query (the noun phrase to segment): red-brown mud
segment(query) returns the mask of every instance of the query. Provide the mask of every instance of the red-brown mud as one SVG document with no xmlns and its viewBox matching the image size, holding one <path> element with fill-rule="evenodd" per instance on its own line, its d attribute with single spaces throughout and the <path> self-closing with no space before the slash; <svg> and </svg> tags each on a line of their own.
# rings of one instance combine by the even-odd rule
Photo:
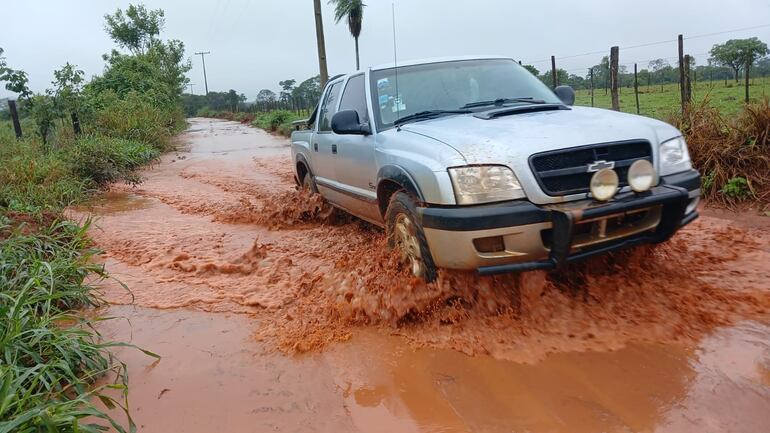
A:
<svg viewBox="0 0 770 433">
<path fill-rule="evenodd" d="M 231 122 L 195 120 L 186 137 L 190 149 L 165 157 L 161 164 L 145 173 L 146 181 L 137 187 L 115 185 L 109 199 L 72 213 L 79 217 L 91 211 L 100 217 L 91 232 L 112 275 L 132 288 L 129 292 L 116 282 L 104 285 L 104 297 L 112 303 L 164 309 L 185 307 L 203 311 L 247 314 L 255 324 L 252 335 L 262 350 L 289 353 L 336 353 L 360 350 L 368 335 L 387 335 L 446 360 L 466 355 L 485 355 L 480 364 L 513 361 L 542 365 L 555 357 L 582 352 L 586 359 L 606 359 L 596 354 L 644 344 L 683 352 L 681 358 L 716 330 L 750 320 L 770 321 L 770 232 L 767 228 L 704 215 L 665 244 L 601 257 L 558 272 L 480 277 L 471 273 L 442 271 L 437 282 L 428 285 L 407 275 L 386 248 L 382 230 L 349 217 L 338 218 L 317 198 L 295 191 L 286 141 Z M 344 398 L 379 407 L 387 400 L 378 389 L 343 390 Z M 622 419 L 599 425 L 649 430 L 648 425 Z M 526 429 L 561 431 L 556 424 L 514 424 Z M 765 368 L 760 375 L 767 382 L 767 353 L 755 356 Z M 422 430 L 408 425 L 383 423 L 398 430 Z M 568 412 L 582 413 L 584 403 L 576 400 Z M 758 340 L 768 342 L 767 329 L 759 325 Z M 765 393 L 758 403 L 769 407 Z M 462 410 L 470 410 L 471 400 L 463 403 Z M 681 390 L 673 403 L 689 393 Z M 343 346 L 328 344 L 353 339 Z M 446 396 L 456 392 L 442 386 Z M 587 427 L 566 431 L 595 431 Z M 389 406 L 386 414 L 398 410 Z"/>
</svg>

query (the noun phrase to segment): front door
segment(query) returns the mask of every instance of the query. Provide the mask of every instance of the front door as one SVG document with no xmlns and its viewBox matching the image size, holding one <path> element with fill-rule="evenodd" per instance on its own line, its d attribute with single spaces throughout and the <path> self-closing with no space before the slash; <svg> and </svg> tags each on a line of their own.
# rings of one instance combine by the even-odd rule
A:
<svg viewBox="0 0 770 433">
<path fill-rule="evenodd" d="M 336 148 L 335 135 L 331 130 L 331 118 L 335 114 L 342 88 L 343 81 L 339 80 L 328 85 L 319 109 L 316 131 L 311 142 L 311 166 L 318 189 L 329 201 L 337 202 L 338 192 L 329 188 L 330 183 L 334 182 L 335 176 L 335 162 L 333 158 Z"/>
<path fill-rule="evenodd" d="M 374 135 L 342 135 L 332 134 L 338 150 L 334 155 L 336 179 L 339 183 L 338 187 L 345 190 L 346 196 L 341 198 L 341 206 L 366 219 L 377 221 L 381 219 L 376 199 L 376 169 L 374 139 Z M 370 117 L 367 106 L 364 74 L 359 74 L 348 79 L 342 94 L 338 111 L 347 110 L 357 110 L 361 123 L 369 122 Z"/>
</svg>

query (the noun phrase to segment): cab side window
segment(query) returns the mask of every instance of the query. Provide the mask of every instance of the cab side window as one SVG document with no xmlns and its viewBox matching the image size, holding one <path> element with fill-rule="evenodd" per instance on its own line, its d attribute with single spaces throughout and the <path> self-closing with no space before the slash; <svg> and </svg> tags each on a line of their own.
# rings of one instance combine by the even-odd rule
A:
<svg viewBox="0 0 770 433">
<path fill-rule="evenodd" d="M 331 119 L 336 112 L 335 110 L 341 88 L 341 82 L 338 82 L 331 85 L 328 90 L 319 114 L 319 132 L 331 131 Z"/>
<path fill-rule="evenodd" d="M 353 110 L 357 111 L 361 123 L 369 122 L 369 117 L 366 99 L 365 86 L 365 79 L 364 75 L 359 75 L 349 79 L 345 88 L 340 105 L 340 110 Z"/>
</svg>

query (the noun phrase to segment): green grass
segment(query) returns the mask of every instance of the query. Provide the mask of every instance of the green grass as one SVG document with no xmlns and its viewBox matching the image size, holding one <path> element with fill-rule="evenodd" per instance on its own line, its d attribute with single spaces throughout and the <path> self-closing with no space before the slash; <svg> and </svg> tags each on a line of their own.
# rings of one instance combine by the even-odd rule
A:
<svg viewBox="0 0 770 433">
<path fill-rule="evenodd" d="M 86 234 L 88 224 L 81 226 L 71 222 L 43 216 L 36 219 L 11 214 L 11 218 L 0 216 L 0 342 L 0 433 L 67 432 L 96 432 L 100 429 L 93 421 L 100 419 L 120 432 L 127 431 L 97 408 L 93 402 L 99 401 L 108 407 L 127 407 L 127 400 L 118 401 L 102 393 L 107 389 L 127 390 L 124 366 L 109 355 L 109 348 L 121 343 L 103 342 L 92 326 L 100 319 L 86 319 L 79 312 L 81 308 L 99 305 L 100 301 L 86 279 L 90 276 L 106 276 L 102 265 L 95 264 L 91 259 L 96 252 L 91 246 Z M 96 379 L 108 374 L 114 375 L 115 381 L 102 386 L 94 386 Z M 81 422 L 86 417 L 93 419 L 90 423 Z M 129 430 L 135 428 L 129 417 Z"/>
<path fill-rule="evenodd" d="M 107 424 L 119 432 L 133 431 L 135 427 L 129 415 L 127 428 L 111 419 L 100 408 L 127 407 L 127 379 L 124 366 L 110 355 L 109 348 L 124 344 L 104 341 L 94 328 L 101 319 L 84 314 L 84 310 L 101 304 L 89 282 L 107 277 L 103 267 L 92 262 L 94 251 L 86 234 L 88 223 L 82 226 L 66 220 L 62 213 L 65 207 L 86 199 L 104 185 L 116 181 L 138 182 L 137 168 L 157 158 L 179 126 L 177 112 L 154 109 L 138 100 L 125 100 L 100 110 L 81 136 L 74 137 L 66 120 L 57 119 L 57 127 L 46 145 L 39 137 L 31 120 L 23 119 L 24 139 L 16 140 L 10 121 L 0 122 L 0 433 L 75 432 L 98 432 Z M 107 389 L 118 389 L 124 393 L 119 401 L 102 393 Z M 95 381 L 106 376 L 105 385 L 97 386 Z"/>
<path fill-rule="evenodd" d="M 277 132 L 285 136 L 290 136 L 292 129 L 292 122 L 305 118 L 304 116 L 301 116 L 292 111 L 282 110 L 275 110 L 270 112 L 258 114 L 252 124 L 257 127 L 273 132 Z"/>
<path fill-rule="evenodd" d="M 724 81 L 704 82 L 699 82 L 693 85 L 693 101 L 701 101 L 708 96 L 710 104 L 719 110 L 723 114 L 729 116 L 737 114 L 743 106 L 744 96 L 744 87 L 743 82 L 736 83 L 732 80 L 728 80 L 726 86 Z M 671 112 L 679 110 L 680 102 L 679 84 L 654 85 L 648 86 L 639 84 L 640 114 L 660 119 L 666 119 Z M 752 79 L 753 83 L 750 87 L 750 96 L 753 101 L 758 101 L 765 96 L 770 96 L 770 77 Z M 633 88 L 620 88 L 619 98 L 621 112 L 636 113 L 636 108 Z M 594 106 L 601 108 L 611 108 L 611 96 L 603 89 L 594 89 Z M 591 106 L 590 90 L 578 90 L 576 96 L 576 105 Z"/>
</svg>

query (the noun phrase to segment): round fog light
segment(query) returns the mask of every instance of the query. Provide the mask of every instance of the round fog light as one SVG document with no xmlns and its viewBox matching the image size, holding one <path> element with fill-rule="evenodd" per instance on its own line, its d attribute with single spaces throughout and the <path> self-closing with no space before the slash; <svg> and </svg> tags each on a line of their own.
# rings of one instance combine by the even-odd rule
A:
<svg viewBox="0 0 770 433">
<path fill-rule="evenodd" d="M 636 160 L 630 167 L 628 171 L 628 183 L 632 190 L 638 193 L 649 190 L 656 183 L 656 173 L 654 168 L 650 162 L 646 160 Z"/>
<path fill-rule="evenodd" d="M 617 174 L 613 169 L 606 168 L 596 172 L 592 177 L 590 183 L 590 190 L 594 199 L 601 201 L 606 201 L 611 199 L 616 194 L 619 183 L 619 179 Z"/>
</svg>

